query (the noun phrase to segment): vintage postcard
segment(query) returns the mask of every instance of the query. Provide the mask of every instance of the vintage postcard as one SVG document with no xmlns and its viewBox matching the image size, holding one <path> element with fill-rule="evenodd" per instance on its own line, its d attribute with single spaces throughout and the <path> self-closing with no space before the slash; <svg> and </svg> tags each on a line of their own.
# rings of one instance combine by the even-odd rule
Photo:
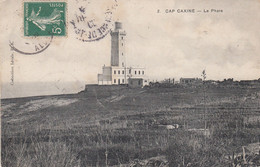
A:
<svg viewBox="0 0 260 167">
<path fill-rule="evenodd" d="M 6 167 L 181 167 L 252 167 L 260 166 L 260 13 L 260 0 L 111 0 L 0 0 L 0 7 L 1 105 L 1 166 Z"/>
</svg>

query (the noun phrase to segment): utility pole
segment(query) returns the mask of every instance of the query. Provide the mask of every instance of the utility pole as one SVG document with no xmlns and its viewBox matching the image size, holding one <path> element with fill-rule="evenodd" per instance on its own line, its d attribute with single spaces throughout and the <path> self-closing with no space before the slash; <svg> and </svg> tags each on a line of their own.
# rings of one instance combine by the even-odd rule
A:
<svg viewBox="0 0 260 167">
<path fill-rule="evenodd" d="M 105 159 L 106 167 L 108 167 L 108 151 L 107 147 L 108 141 L 108 133 L 106 136 L 106 148 L 105 155 L 106 161 Z"/>
<path fill-rule="evenodd" d="M 207 131 L 206 133 L 207 127 L 206 112 L 206 90 L 205 89 L 206 85 L 205 87 L 206 73 L 204 69 L 202 72 L 202 75 L 201 75 L 203 79 L 203 98 L 204 112 L 204 130 L 205 144 L 206 146 L 206 137 Z"/>
</svg>

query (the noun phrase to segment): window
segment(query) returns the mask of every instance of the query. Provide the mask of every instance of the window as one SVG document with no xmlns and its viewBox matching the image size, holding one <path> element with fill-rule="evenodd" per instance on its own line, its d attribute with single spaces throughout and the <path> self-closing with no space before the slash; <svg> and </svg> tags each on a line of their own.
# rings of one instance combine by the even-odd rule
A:
<svg viewBox="0 0 260 167">
<path fill-rule="evenodd" d="M 118 70 L 118 74 L 120 74 L 120 70 Z"/>
<path fill-rule="evenodd" d="M 138 84 L 139 85 L 141 85 L 141 81 L 139 79 Z"/>
<path fill-rule="evenodd" d="M 123 52 L 122 55 L 123 57 Z"/>
<path fill-rule="evenodd" d="M 122 83 L 124 83 L 124 79 L 122 79 Z"/>
<path fill-rule="evenodd" d="M 116 74 L 116 70 L 114 70 L 114 74 Z"/>
<path fill-rule="evenodd" d="M 137 74 L 136 70 L 135 73 L 136 74 Z"/>
<path fill-rule="evenodd" d="M 139 74 L 140 76 L 140 72 L 139 70 Z"/>
<path fill-rule="evenodd" d="M 122 63 L 122 66 L 124 66 L 124 63 Z"/>
<path fill-rule="evenodd" d="M 116 79 L 114 79 L 114 83 L 116 83 Z"/>
<path fill-rule="evenodd" d="M 118 84 L 120 84 L 120 79 L 118 79 Z"/>
<path fill-rule="evenodd" d="M 120 38 L 123 40 L 123 37 Z"/>
<path fill-rule="evenodd" d="M 123 47 L 123 42 L 122 45 Z"/>
<path fill-rule="evenodd" d="M 122 74 L 124 74 L 124 70 L 123 69 Z"/>
<path fill-rule="evenodd" d="M 143 76 L 144 75 L 144 71 L 142 71 Z"/>
<path fill-rule="evenodd" d="M 129 74 L 131 74 L 131 69 L 129 69 Z"/>
</svg>

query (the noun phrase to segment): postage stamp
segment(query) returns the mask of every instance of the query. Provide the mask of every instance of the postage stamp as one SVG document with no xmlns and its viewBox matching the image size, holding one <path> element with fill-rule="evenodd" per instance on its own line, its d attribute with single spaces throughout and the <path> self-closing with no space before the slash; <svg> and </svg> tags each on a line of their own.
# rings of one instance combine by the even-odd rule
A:
<svg viewBox="0 0 260 167">
<path fill-rule="evenodd" d="M 66 36 L 66 2 L 24 2 L 24 35 L 27 36 Z"/>
</svg>

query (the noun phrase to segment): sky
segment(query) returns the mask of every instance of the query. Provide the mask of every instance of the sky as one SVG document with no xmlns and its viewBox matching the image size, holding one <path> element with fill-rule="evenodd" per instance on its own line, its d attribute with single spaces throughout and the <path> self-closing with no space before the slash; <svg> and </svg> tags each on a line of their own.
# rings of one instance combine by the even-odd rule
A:
<svg viewBox="0 0 260 167">
<path fill-rule="evenodd" d="M 260 1 L 256 0 L 247 1 L 243 0 L 184 0 L 180 1 L 174 0 L 119 0 L 110 2 L 117 5 L 112 14 L 112 22 L 119 21 L 123 23 L 123 27 L 127 34 L 125 47 L 126 47 L 127 66 L 134 66 L 145 67 L 147 76 L 150 81 L 159 81 L 167 78 L 196 77 L 200 77 L 201 73 L 205 68 L 207 75 L 207 79 L 220 80 L 227 78 L 234 78 L 234 80 L 255 79 L 260 78 L 260 7 Z M 102 65 L 110 65 L 110 51 L 111 39 L 109 34 L 97 41 L 85 42 L 78 40 L 70 21 L 74 19 L 79 7 L 87 5 L 86 10 L 89 18 L 95 18 L 98 23 L 102 23 L 105 7 L 111 3 L 103 0 L 93 1 L 67 0 L 67 37 L 54 37 L 49 47 L 40 54 L 32 55 L 24 55 L 10 50 L 9 42 L 14 40 L 17 47 L 23 41 L 32 40 L 23 36 L 23 5 L 15 0 L 1 0 L 1 22 L 0 30 L 5 33 L 0 34 L 2 97 L 15 97 L 35 95 L 67 93 L 76 92 L 83 89 L 85 84 L 97 84 L 97 74 L 101 73 Z M 177 9 L 189 9 L 200 10 L 203 12 L 187 13 L 178 13 Z M 11 57 L 12 53 L 14 57 L 13 74 L 11 74 Z M 10 79 L 13 75 L 14 81 L 13 85 L 10 84 Z M 211 12 L 212 9 L 221 10 L 224 12 Z M 171 9 L 176 11 L 171 13 L 164 12 Z M 38 86 L 44 84 L 53 86 L 50 92 L 50 86 Z M 204 10 L 210 10 L 204 14 Z"/>
</svg>

